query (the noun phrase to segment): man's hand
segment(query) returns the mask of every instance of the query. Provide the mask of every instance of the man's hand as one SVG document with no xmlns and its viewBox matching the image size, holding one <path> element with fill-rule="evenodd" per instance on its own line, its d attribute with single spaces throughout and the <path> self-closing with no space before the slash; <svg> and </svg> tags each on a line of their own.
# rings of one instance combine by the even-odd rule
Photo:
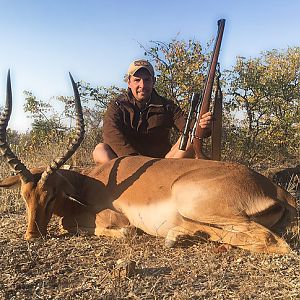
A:
<svg viewBox="0 0 300 300">
<path fill-rule="evenodd" d="M 211 129 L 212 117 L 212 113 L 210 112 L 206 112 L 208 113 L 203 114 L 201 117 L 199 124 L 201 128 L 204 128 Z"/>
</svg>

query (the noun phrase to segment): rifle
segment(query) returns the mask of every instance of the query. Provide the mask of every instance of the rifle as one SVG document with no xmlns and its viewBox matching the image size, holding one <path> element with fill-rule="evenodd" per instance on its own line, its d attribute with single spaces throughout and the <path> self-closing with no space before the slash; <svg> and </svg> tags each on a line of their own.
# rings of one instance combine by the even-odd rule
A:
<svg viewBox="0 0 300 300">
<path fill-rule="evenodd" d="M 224 29 L 225 23 L 225 19 L 219 19 L 218 22 L 218 29 L 217 38 L 215 43 L 208 74 L 205 84 L 201 99 L 202 104 L 197 106 L 196 120 L 192 130 L 191 137 L 191 142 L 193 146 L 195 153 L 197 159 L 202 158 L 207 158 L 207 156 L 203 153 L 202 148 L 203 144 L 204 130 L 200 127 L 199 123 L 201 116 L 209 110 L 210 103 L 213 85 L 218 59 Z"/>
<path fill-rule="evenodd" d="M 213 120 L 212 124 L 211 147 L 211 159 L 221 161 L 221 149 L 222 127 L 222 104 L 223 96 L 219 80 L 221 76 L 219 62 L 217 66 L 216 86 L 214 102 L 213 103 Z M 179 148 L 181 150 L 186 150 L 187 142 L 188 141 L 191 129 L 191 124 L 194 120 L 198 105 L 200 108 L 202 104 L 202 100 L 199 93 L 192 93 L 190 108 L 187 119 L 181 138 Z"/>
</svg>

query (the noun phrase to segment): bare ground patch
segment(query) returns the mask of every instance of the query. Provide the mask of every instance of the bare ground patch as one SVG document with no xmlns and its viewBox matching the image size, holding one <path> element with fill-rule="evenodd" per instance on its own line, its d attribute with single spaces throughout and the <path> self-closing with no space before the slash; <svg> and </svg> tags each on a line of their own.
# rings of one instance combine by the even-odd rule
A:
<svg viewBox="0 0 300 300">
<path fill-rule="evenodd" d="M 216 253 L 217 244 L 200 241 L 193 242 L 188 245 L 180 245 L 173 249 L 165 249 L 163 240 L 143 234 L 127 240 L 117 240 L 111 238 L 88 236 L 80 232 L 77 236 L 67 235 L 57 235 L 57 218 L 52 219 L 49 230 L 50 234 L 47 239 L 30 242 L 23 240 L 26 224 L 24 212 L 12 213 L 5 212 L 0 215 L 0 255 L 1 259 L 0 288 L 0 299 L 300 299 L 300 261 L 299 226 L 291 232 L 293 252 L 287 255 L 270 255 L 256 254 L 233 248 L 226 252 Z M 117 263 L 120 259 L 130 260 L 136 263 L 135 274 L 130 277 L 124 276 L 117 268 Z"/>
</svg>

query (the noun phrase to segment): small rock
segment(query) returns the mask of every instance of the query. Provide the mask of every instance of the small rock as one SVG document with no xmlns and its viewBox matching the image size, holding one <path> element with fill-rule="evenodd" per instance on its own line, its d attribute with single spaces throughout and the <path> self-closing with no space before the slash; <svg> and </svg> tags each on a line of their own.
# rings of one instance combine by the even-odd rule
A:
<svg viewBox="0 0 300 300">
<path fill-rule="evenodd" d="M 121 259 L 117 260 L 115 269 L 114 270 L 114 275 L 119 277 L 131 277 L 135 275 L 136 273 L 136 262 L 131 260 L 126 260 Z"/>
</svg>

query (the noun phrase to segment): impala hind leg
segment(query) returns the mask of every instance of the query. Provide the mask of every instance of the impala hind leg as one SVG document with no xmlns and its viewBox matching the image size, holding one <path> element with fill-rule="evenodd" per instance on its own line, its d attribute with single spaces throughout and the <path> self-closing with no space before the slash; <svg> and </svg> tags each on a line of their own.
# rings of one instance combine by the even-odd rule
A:
<svg viewBox="0 0 300 300">
<path fill-rule="evenodd" d="M 256 223 L 258 223 L 270 229 L 274 232 L 278 234 L 282 234 L 286 232 L 286 228 L 295 220 L 296 220 L 297 212 L 296 208 L 288 204 L 283 205 L 282 203 L 278 202 L 271 206 L 267 209 L 254 215 L 249 216 L 250 220 Z"/>
<path fill-rule="evenodd" d="M 173 227 L 168 233 L 166 239 L 166 246 L 173 246 L 178 239 L 183 236 L 192 236 L 205 233 L 209 236 L 209 240 L 230 245 L 255 252 L 266 253 L 286 253 L 290 252 L 290 248 L 284 240 L 266 228 L 261 225 L 251 221 L 243 220 L 228 222 L 223 221 L 219 223 L 214 222 L 214 224 L 210 223 L 211 224 L 200 223 L 188 220 L 184 220 L 180 226 Z"/>
<path fill-rule="evenodd" d="M 172 228 L 169 230 L 165 240 L 165 246 L 169 248 L 174 247 L 176 243 L 179 239 L 197 236 L 199 237 L 200 235 L 207 240 L 209 239 L 209 235 L 207 235 L 204 229 L 204 227 L 200 229 L 199 225 L 197 223 L 197 228 L 196 228 L 187 222 L 184 222 L 183 224 Z"/>
<path fill-rule="evenodd" d="M 247 250 L 254 252 L 263 253 L 277 253 L 282 254 L 289 253 L 291 250 L 289 246 L 282 238 L 278 236 L 270 230 L 263 226 L 259 224 L 252 221 L 246 221 L 242 223 L 221 225 L 220 228 L 215 229 L 214 226 L 211 231 L 210 240 L 228 244 Z"/>
</svg>

